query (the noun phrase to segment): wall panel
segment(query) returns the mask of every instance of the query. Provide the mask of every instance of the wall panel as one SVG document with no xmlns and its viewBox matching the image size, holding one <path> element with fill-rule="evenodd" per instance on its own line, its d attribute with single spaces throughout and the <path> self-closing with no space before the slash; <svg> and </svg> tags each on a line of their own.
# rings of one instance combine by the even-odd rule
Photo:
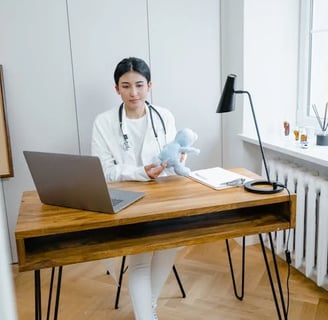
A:
<svg viewBox="0 0 328 320">
<path fill-rule="evenodd" d="M 120 100 L 114 88 L 113 72 L 116 65 L 123 57 L 135 56 L 145 59 L 148 63 L 149 57 L 147 22 L 147 0 L 139 0 L 135 1 L 127 0 L 118 1 L 112 0 L 69 0 L 68 3 L 74 73 L 74 77 L 78 115 L 78 120 L 81 149 L 82 154 L 89 154 L 93 121 L 96 115 L 119 104 Z"/>
<path fill-rule="evenodd" d="M 66 5 L 65 0 L 32 0 L 28 1 L 4 0 L 0 3 L 0 62 L 3 66 L 3 70 L 6 94 L 8 125 L 10 133 L 15 176 L 11 178 L 2 179 L 4 192 L 4 196 L 14 262 L 16 258 L 15 240 L 14 233 L 21 195 L 24 190 L 35 189 L 23 157 L 22 151 L 27 149 L 32 150 L 78 153 L 78 141 L 73 91 L 72 72 L 69 45 Z"/>
<path fill-rule="evenodd" d="M 149 0 L 150 57 L 153 76 L 153 100 L 155 104 L 159 104 L 170 108 L 176 117 L 178 128 L 189 127 L 198 133 L 199 138 L 196 144 L 201 150 L 200 156 L 189 156 L 188 165 L 195 169 L 219 165 L 219 116 L 215 112 L 221 92 L 220 83 L 220 34 L 219 1 L 215 0 L 182 0 L 178 1 L 170 0 L 165 1 Z"/>
<path fill-rule="evenodd" d="M 154 88 L 152 99 L 154 103 L 167 107 L 175 114 L 178 127 L 191 127 L 200 135 L 196 145 L 202 150 L 200 156 L 189 156 L 188 165 L 194 168 L 219 165 L 219 120 L 214 111 L 220 94 L 219 69 L 219 2 L 215 0 L 198 1 L 116 0 L 33 0 L 29 1 L 1 0 L 0 5 L 0 62 L 3 66 L 6 89 L 8 123 L 12 146 L 15 177 L 1 180 L 4 193 L 4 206 L 6 210 L 14 262 L 16 259 L 14 233 L 22 191 L 35 189 L 22 154 L 22 150 L 33 150 L 89 154 L 92 124 L 97 114 L 119 104 L 120 100 L 114 89 L 113 71 L 118 61 L 127 56 L 138 56 L 149 62 L 152 69 Z"/>
</svg>

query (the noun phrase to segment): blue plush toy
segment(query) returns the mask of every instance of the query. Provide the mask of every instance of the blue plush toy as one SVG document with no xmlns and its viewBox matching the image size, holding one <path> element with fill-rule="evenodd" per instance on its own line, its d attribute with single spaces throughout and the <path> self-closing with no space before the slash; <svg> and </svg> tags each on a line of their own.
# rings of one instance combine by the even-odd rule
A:
<svg viewBox="0 0 328 320">
<path fill-rule="evenodd" d="M 186 176 L 190 174 L 190 169 L 186 167 L 183 162 L 180 162 L 181 157 L 181 153 L 191 154 L 189 153 L 199 154 L 200 150 L 196 148 L 190 146 L 198 139 L 198 135 L 195 132 L 188 128 L 185 128 L 180 130 L 176 133 L 175 140 L 165 145 L 159 155 L 159 159 L 163 162 L 163 161 L 167 162 L 167 167 L 173 167 L 176 174 Z"/>
</svg>

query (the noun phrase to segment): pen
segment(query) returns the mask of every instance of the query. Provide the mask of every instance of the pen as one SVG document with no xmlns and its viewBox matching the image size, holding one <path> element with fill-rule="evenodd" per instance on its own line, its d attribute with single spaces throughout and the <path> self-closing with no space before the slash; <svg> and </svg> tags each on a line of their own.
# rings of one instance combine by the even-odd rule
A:
<svg viewBox="0 0 328 320">
<path fill-rule="evenodd" d="M 241 185 L 245 182 L 245 178 L 238 178 L 227 182 L 221 183 L 222 186 L 226 185 L 227 186 L 237 186 Z"/>
</svg>

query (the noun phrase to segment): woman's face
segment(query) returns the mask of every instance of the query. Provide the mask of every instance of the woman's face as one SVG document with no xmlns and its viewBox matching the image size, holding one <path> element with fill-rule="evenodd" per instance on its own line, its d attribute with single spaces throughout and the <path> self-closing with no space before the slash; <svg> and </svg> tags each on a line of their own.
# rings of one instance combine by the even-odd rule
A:
<svg viewBox="0 0 328 320">
<path fill-rule="evenodd" d="M 118 85 L 115 87 L 117 92 L 121 97 L 124 103 L 127 112 L 132 112 L 136 111 L 143 110 L 145 105 L 144 104 L 149 92 L 151 88 L 151 82 L 147 83 L 147 79 L 142 75 L 134 71 L 130 71 L 120 76 Z"/>
</svg>

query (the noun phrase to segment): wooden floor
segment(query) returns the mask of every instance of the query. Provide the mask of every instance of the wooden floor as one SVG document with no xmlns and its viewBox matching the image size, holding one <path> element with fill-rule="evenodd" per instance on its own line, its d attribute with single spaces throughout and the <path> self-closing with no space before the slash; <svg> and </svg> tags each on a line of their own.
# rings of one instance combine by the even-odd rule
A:
<svg viewBox="0 0 328 320">
<path fill-rule="evenodd" d="M 164 287 L 160 298 L 158 311 L 159 319 L 168 320 L 179 320 L 183 319 L 194 320 L 204 319 L 209 320 L 259 320 L 278 319 L 261 252 L 259 245 L 248 246 L 246 250 L 246 271 L 245 296 L 243 301 L 239 301 L 234 296 L 224 240 L 208 244 L 187 247 L 179 251 L 176 263 L 177 268 L 185 289 L 187 297 L 182 299 L 173 271 Z M 115 282 L 111 276 L 106 275 L 105 267 L 102 261 L 97 261 L 76 265 L 64 266 L 63 271 L 63 281 L 58 319 L 67 320 L 85 319 L 102 320 L 130 320 L 134 319 L 132 310 L 126 286 L 126 277 L 122 290 L 119 309 L 115 311 L 114 306 L 116 287 Z M 292 268 L 289 283 L 290 295 L 289 320 L 328 320 L 328 292 L 318 287 L 299 272 Z M 18 273 L 17 265 L 13 265 L 13 270 L 16 293 L 19 320 L 27 320 L 34 319 L 34 295 L 33 272 Z M 241 274 L 240 270 L 241 248 L 234 240 L 230 241 L 235 268 L 236 277 L 239 282 Z M 286 263 L 279 259 L 279 265 L 285 298 L 287 294 L 286 283 L 287 273 Z M 43 288 L 48 289 L 49 271 L 45 269 L 42 273 Z M 47 293 L 44 289 L 43 305 L 47 303 Z M 42 315 L 46 315 L 46 306 L 44 306 Z"/>
</svg>

